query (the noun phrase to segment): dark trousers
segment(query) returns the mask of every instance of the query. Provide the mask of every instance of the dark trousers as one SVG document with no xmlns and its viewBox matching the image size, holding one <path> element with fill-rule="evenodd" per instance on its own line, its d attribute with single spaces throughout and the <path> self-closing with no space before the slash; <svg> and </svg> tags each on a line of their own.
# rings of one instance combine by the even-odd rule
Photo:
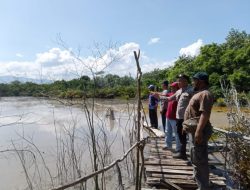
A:
<svg viewBox="0 0 250 190">
<path fill-rule="evenodd" d="M 149 114 L 150 122 L 151 126 L 157 129 L 158 127 L 158 123 L 157 110 L 155 109 L 149 109 Z"/>
<path fill-rule="evenodd" d="M 182 132 L 183 126 L 182 124 L 184 120 L 182 119 L 177 119 L 176 125 L 177 127 L 177 131 L 179 138 L 181 144 L 180 151 L 182 155 L 186 155 L 186 150 L 187 138 L 187 134 L 184 132 Z"/>
<path fill-rule="evenodd" d="M 165 132 L 166 124 L 166 114 L 167 110 L 165 108 L 163 111 L 162 109 L 161 115 L 162 119 L 163 131 L 164 132 Z"/>
<path fill-rule="evenodd" d="M 209 190 L 212 188 L 209 188 L 209 175 L 208 156 L 208 141 L 212 134 L 212 126 L 209 124 L 207 124 L 204 129 L 203 132 L 203 138 L 201 144 L 196 144 L 194 141 L 194 134 L 189 134 L 190 140 L 190 151 L 191 161 L 194 168 L 194 176 L 196 180 L 199 190 Z"/>
</svg>

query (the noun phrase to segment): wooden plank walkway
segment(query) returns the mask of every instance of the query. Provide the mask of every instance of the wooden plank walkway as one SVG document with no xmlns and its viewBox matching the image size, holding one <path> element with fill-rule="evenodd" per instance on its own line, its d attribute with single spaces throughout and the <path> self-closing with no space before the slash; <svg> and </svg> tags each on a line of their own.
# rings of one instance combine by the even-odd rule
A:
<svg viewBox="0 0 250 190">
<path fill-rule="evenodd" d="M 189 161 L 180 159 L 173 158 L 173 153 L 169 150 L 163 150 L 164 145 L 164 138 L 152 138 L 148 144 L 147 142 L 146 148 L 144 153 L 145 157 L 146 183 L 150 186 L 155 188 L 166 189 L 178 189 L 176 190 L 186 189 L 190 190 L 197 189 L 197 184 L 192 178 L 193 172 L 193 168 Z M 212 173 L 210 173 L 210 180 L 216 185 L 217 189 L 225 189 L 226 185 L 225 183 L 226 179 L 225 178 Z M 216 165 L 223 164 L 216 160 L 209 160 L 209 165 Z"/>
</svg>

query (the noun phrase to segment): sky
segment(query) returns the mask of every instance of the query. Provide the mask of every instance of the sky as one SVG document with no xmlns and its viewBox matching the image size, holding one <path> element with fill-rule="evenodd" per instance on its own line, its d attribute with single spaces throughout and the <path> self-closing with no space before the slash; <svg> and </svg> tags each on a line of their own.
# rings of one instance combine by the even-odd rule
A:
<svg viewBox="0 0 250 190">
<path fill-rule="evenodd" d="M 0 76 L 11 76 L 39 79 L 59 80 L 63 79 L 67 80 L 81 76 L 102 71 L 106 74 L 116 74 L 120 76 L 128 75 L 136 76 L 136 64 L 134 58 L 133 51 L 141 51 L 140 63 L 143 73 L 151 71 L 157 68 L 161 69 L 171 66 L 180 55 L 188 55 L 195 56 L 199 54 L 200 47 L 210 43 L 223 43 L 231 28 L 250 33 L 250 0 L 244 0 L 143 0 L 21 0 L 0 0 Z"/>
</svg>

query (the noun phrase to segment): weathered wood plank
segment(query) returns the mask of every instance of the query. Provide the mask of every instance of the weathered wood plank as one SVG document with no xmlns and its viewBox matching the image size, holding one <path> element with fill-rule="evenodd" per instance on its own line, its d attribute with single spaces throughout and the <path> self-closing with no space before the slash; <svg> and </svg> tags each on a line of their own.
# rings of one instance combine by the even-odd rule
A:
<svg viewBox="0 0 250 190">
<path fill-rule="evenodd" d="M 162 148 L 166 146 L 164 142 L 164 145 L 163 143 L 159 143 L 157 144 L 156 142 L 152 142 L 150 143 L 149 143 L 145 146 L 152 147 L 162 147 Z"/>
<path fill-rule="evenodd" d="M 163 160 L 157 159 L 151 159 L 144 162 L 145 165 L 161 165 L 176 166 L 187 166 L 188 162 L 187 164 L 187 161 L 177 160 L 170 159 L 172 160 L 167 159 Z"/>
<path fill-rule="evenodd" d="M 149 179 L 148 184 L 150 185 L 151 183 L 156 184 L 158 184 L 160 186 L 167 187 L 165 188 L 170 188 L 172 190 L 183 190 L 181 187 L 171 182 L 170 180 L 166 179 L 153 179 L 150 181 Z"/>
<path fill-rule="evenodd" d="M 151 177 L 161 178 L 174 179 L 182 179 L 187 180 L 185 179 L 190 179 L 191 176 L 189 175 L 181 175 L 165 174 L 153 173 L 152 172 Z M 226 178 L 224 177 L 217 176 L 210 173 L 209 179 L 210 178 L 211 180 L 215 180 L 226 181 Z"/>
<path fill-rule="evenodd" d="M 161 154 L 155 155 L 156 154 L 148 156 L 148 159 L 161 159 L 163 160 L 166 159 L 164 160 L 168 159 L 172 159 L 173 161 L 173 156 L 171 155 L 163 155 Z M 175 159 L 178 161 L 182 160 L 184 159 Z"/>
<path fill-rule="evenodd" d="M 152 131 L 154 134 L 155 135 L 160 138 L 165 137 L 165 133 L 162 131 L 158 129 L 152 128 L 153 127 L 148 128 L 147 126 L 143 126 L 144 128 L 144 130 L 148 131 Z"/>
<path fill-rule="evenodd" d="M 153 173 L 152 173 L 150 177 L 160 178 L 175 179 L 189 179 L 192 177 L 189 175 L 182 175 L 168 174 Z"/>
<path fill-rule="evenodd" d="M 150 150 L 150 152 L 156 152 L 167 153 L 171 153 L 171 154 L 173 153 L 169 150 L 163 150 L 162 148 L 152 147 Z"/>
<path fill-rule="evenodd" d="M 154 151 L 153 152 L 152 150 L 151 155 L 158 156 L 156 155 L 165 156 L 163 155 L 167 156 L 171 156 L 171 158 L 173 154 L 170 152 L 166 152 L 158 151 L 160 152 Z"/>
<path fill-rule="evenodd" d="M 147 144 L 154 146 L 152 145 L 159 146 L 157 145 L 161 146 L 164 146 L 165 144 L 165 142 L 163 141 L 151 141 Z"/>
<path fill-rule="evenodd" d="M 168 179 L 168 181 L 177 185 L 184 189 L 186 189 L 186 187 L 191 188 L 197 188 L 197 184 L 193 181 L 182 180 L 178 180 Z M 162 181 L 158 178 L 149 177 L 146 183 L 149 185 L 160 184 L 161 184 L 160 181 Z"/>
<path fill-rule="evenodd" d="M 173 166 L 175 165 L 167 166 L 168 165 L 162 166 L 160 165 L 156 166 L 158 165 L 153 166 L 147 165 L 145 168 L 147 169 L 145 170 L 150 169 L 152 168 L 161 170 L 162 169 L 169 169 L 178 170 L 182 170 L 193 171 L 193 167 L 191 166 L 186 166 L 188 165 L 184 166 Z"/>
<path fill-rule="evenodd" d="M 165 158 L 161 158 L 161 159 L 156 157 L 152 157 L 145 159 L 146 161 L 145 160 L 145 165 L 188 165 L 192 164 L 188 161 L 180 159 L 173 159 L 173 157 L 168 157 L 168 156 Z M 209 160 L 209 165 L 223 165 L 223 163 L 219 162 L 218 162 L 215 160 Z"/>
<path fill-rule="evenodd" d="M 196 185 L 196 182 L 194 180 L 190 180 L 178 179 L 167 179 L 173 183 L 178 184 L 185 184 Z M 157 181 L 161 179 L 162 178 L 148 177 L 147 182 Z"/>
<path fill-rule="evenodd" d="M 151 141 L 147 144 L 154 146 L 152 145 L 155 145 L 158 146 L 156 145 L 163 146 L 165 145 L 165 142 L 163 141 Z"/>
<path fill-rule="evenodd" d="M 147 167 L 146 170 L 146 172 L 155 173 L 161 173 L 176 174 L 181 174 L 185 175 L 183 174 L 192 175 L 193 173 L 193 171 L 180 170 L 168 169 L 149 167 Z"/>
</svg>

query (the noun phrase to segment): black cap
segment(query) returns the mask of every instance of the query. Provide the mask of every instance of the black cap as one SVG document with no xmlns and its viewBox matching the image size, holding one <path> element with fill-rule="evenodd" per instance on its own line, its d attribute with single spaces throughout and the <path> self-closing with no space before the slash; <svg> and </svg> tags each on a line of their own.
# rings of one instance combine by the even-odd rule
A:
<svg viewBox="0 0 250 190">
<path fill-rule="evenodd" d="M 169 82 L 166 80 L 162 82 L 163 85 L 168 86 Z"/>
<path fill-rule="evenodd" d="M 204 80 L 204 81 L 208 81 L 209 78 L 207 73 L 205 72 L 197 72 L 193 77 L 193 79 Z"/>
<path fill-rule="evenodd" d="M 183 74 L 180 74 L 176 77 L 178 78 L 182 78 L 187 80 L 188 81 L 189 81 L 189 77 L 187 75 Z"/>
</svg>

